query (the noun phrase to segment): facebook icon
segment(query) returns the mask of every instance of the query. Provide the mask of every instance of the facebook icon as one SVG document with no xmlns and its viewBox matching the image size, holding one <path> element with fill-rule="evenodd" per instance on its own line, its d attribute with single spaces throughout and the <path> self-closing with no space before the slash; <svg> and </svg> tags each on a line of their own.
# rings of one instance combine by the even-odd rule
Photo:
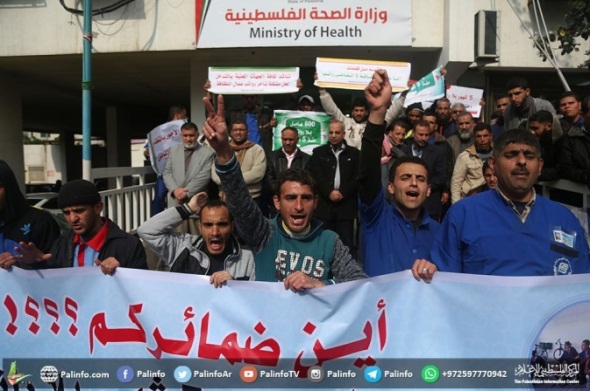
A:
<svg viewBox="0 0 590 391">
<path fill-rule="evenodd" d="M 134 378 L 134 371 L 132 367 L 127 365 L 126 365 L 119 367 L 117 371 L 117 377 L 120 382 L 127 383 L 131 382 Z"/>
</svg>

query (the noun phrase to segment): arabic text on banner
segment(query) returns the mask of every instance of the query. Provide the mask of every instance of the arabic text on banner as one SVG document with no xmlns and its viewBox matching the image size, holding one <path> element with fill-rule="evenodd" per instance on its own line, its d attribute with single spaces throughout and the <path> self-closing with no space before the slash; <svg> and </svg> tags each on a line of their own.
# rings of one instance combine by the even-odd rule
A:
<svg viewBox="0 0 590 391">
<path fill-rule="evenodd" d="M 372 78 L 373 73 L 379 69 L 385 69 L 387 72 L 394 91 L 402 91 L 407 89 L 407 85 L 411 72 L 411 64 L 406 62 L 394 62 L 345 59 L 323 58 L 317 58 L 316 63 L 316 70 L 318 77 L 314 85 L 325 88 L 337 88 L 362 90 L 368 85 Z"/>
<path fill-rule="evenodd" d="M 251 0 L 237 4 L 234 0 L 211 0 L 197 2 L 196 11 L 197 48 L 246 47 L 333 46 L 410 46 L 412 27 L 412 0 L 366 0 L 361 2 L 357 0 L 324 0 L 320 2 L 299 0 L 277 0 L 270 2 L 262 0 Z"/>
<path fill-rule="evenodd" d="M 463 103 L 465 106 L 467 111 L 472 114 L 475 119 L 480 117 L 482 106 L 481 108 L 480 102 L 483 96 L 483 89 L 470 88 L 452 85 L 446 90 L 446 97 L 450 100 L 451 104 L 458 103 Z"/>
<path fill-rule="evenodd" d="M 148 133 L 148 147 L 150 151 L 150 161 L 153 169 L 158 175 L 162 175 L 168 159 L 169 149 L 173 146 L 182 142 L 181 131 L 181 127 L 187 121 L 183 120 L 174 120 L 158 126 Z"/>
<path fill-rule="evenodd" d="M 293 111 L 286 110 L 275 110 L 274 115 L 277 119 L 277 125 L 273 131 L 273 150 L 277 150 L 282 147 L 281 136 L 281 131 L 286 127 L 293 127 L 297 129 L 299 138 L 298 147 L 306 153 L 311 154 L 314 148 L 326 144 L 328 139 L 330 117 L 327 113 L 319 112 Z"/>
<path fill-rule="evenodd" d="M 207 277 L 176 273 L 118 269 L 114 276 L 104 276 L 97 267 L 36 271 L 0 270 L 0 356 L 6 371 L 6 359 L 18 358 L 21 371 L 28 371 L 27 360 L 37 358 L 47 366 L 53 359 L 71 359 L 82 363 L 86 359 L 127 360 L 127 365 L 136 365 L 128 359 L 148 359 L 153 368 L 170 366 L 170 359 L 199 360 L 196 367 L 238 372 L 246 364 L 267 371 L 282 370 L 305 375 L 310 367 L 329 369 L 337 362 L 339 370 L 360 373 L 356 378 L 343 379 L 350 388 L 365 385 L 362 372 L 366 367 L 381 366 L 384 370 L 405 369 L 387 367 L 388 360 L 438 362 L 442 365 L 457 359 L 491 360 L 518 360 L 508 374 L 523 382 L 531 377 L 530 356 L 536 346 L 548 347 L 548 342 L 570 340 L 579 351 L 581 341 L 588 338 L 590 315 L 590 275 L 553 277 L 496 277 L 438 273 L 430 285 L 415 281 L 409 271 L 325 287 L 300 294 L 285 290 L 282 283 L 231 281 L 219 290 L 212 287 Z M 241 385 L 238 375 L 222 381 L 224 387 Z M 418 372 L 410 379 L 392 379 L 396 381 L 422 381 Z M 297 383 L 306 389 L 311 385 L 306 378 Z M 441 377 L 439 385 L 457 384 Z M 194 378 L 196 387 L 210 379 Z M 559 346 L 552 344 L 550 363 Z M 459 384 L 482 384 L 483 378 L 476 378 L 474 383 Z M 40 383 L 38 369 L 33 382 Z M 170 372 L 164 380 L 173 382 Z M 82 378 L 82 390 L 87 379 Z"/>
<path fill-rule="evenodd" d="M 445 96 L 445 87 L 444 78 L 441 73 L 441 69 L 440 66 L 422 78 L 412 86 L 406 96 L 406 99 L 404 103 L 404 108 L 414 103 L 420 102 L 433 101 L 442 97 Z"/>
<path fill-rule="evenodd" d="M 298 91 L 297 85 L 297 81 L 299 77 L 299 67 L 279 68 L 245 67 L 209 67 L 209 80 L 211 84 L 209 91 L 218 94 L 263 94 L 292 93 Z"/>
</svg>

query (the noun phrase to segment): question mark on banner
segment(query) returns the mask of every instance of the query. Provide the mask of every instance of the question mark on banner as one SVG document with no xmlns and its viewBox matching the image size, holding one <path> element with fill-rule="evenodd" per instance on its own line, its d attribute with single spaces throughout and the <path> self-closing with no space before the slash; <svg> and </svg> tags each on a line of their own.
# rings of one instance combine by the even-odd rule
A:
<svg viewBox="0 0 590 391">
<path fill-rule="evenodd" d="M 25 313 L 33 318 L 34 318 L 29 327 L 29 331 L 36 335 L 40 328 L 37 322 L 39 318 L 39 303 L 29 296 L 27 296 L 27 300 L 25 304 Z"/>
<path fill-rule="evenodd" d="M 9 334 L 14 335 L 18 328 L 14 323 L 16 320 L 18 311 L 15 303 L 11 297 L 10 295 L 7 295 L 4 300 L 4 305 L 7 309 L 10 315 L 11 320 L 9 324 L 7 325 L 6 330 Z"/>
<path fill-rule="evenodd" d="M 55 319 L 52 323 L 50 329 L 56 336 L 60 330 L 60 326 L 58 324 L 59 316 L 57 303 L 49 299 L 45 298 L 44 301 L 45 310 L 47 314 Z"/>
<path fill-rule="evenodd" d="M 78 306 L 76 302 L 72 299 L 66 296 L 65 301 L 65 309 L 66 315 L 72 319 L 73 321 L 68 330 L 74 336 L 76 336 L 78 329 L 75 324 L 77 320 L 78 314 L 77 315 Z"/>
</svg>

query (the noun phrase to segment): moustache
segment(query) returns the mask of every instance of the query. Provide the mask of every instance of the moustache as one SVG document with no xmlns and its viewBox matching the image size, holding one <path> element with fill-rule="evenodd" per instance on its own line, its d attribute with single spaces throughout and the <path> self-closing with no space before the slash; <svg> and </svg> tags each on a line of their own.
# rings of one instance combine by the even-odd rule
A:
<svg viewBox="0 0 590 391">
<path fill-rule="evenodd" d="M 521 175 L 526 174 L 524 175 L 529 175 L 529 173 L 530 173 L 528 169 L 524 168 L 525 169 L 516 169 L 512 171 L 511 172 L 512 175 Z"/>
</svg>

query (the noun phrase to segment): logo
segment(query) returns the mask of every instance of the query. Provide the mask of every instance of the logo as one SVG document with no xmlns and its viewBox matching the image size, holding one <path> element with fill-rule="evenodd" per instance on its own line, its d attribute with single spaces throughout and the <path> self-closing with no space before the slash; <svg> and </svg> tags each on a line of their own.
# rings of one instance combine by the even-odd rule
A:
<svg viewBox="0 0 590 391">
<path fill-rule="evenodd" d="M 554 263 L 554 268 L 553 266 L 554 274 L 555 275 L 568 275 L 572 274 L 572 268 L 571 264 L 568 259 L 564 258 L 558 258 Z"/>
<path fill-rule="evenodd" d="M 31 224 L 29 223 L 22 226 L 24 227 L 20 228 L 24 235 L 28 235 L 31 231 Z"/>
<path fill-rule="evenodd" d="M 57 381 L 59 376 L 59 373 L 56 367 L 49 365 L 42 367 L 41 371 L 40 372 L 40 377 L 43 382 L 48 383 L 52 383 Z"/>
<path fill-rule="evenodd" d="M 243 382 L 247 383 L 251 383 L 255 381 L 256 380 L 258 376 L 258 372 L 256 368 L 252 366 L 244 366 L 240 371 L 240 377 Z"/>
<path fill-rule="evenodd" d="M 380 368 L 376 366 L 370 366 L 364 369 L 364 377 L 367 382 L 372 383 L 376 383 L 380 381 L 382 377 L 382 372 Z"/>
<path fill-rule="evenodd" d="M 131 382 L 134 378 L 135 376 L 134 371 L 132 367 L 127 365 L 122 365 L 124 366 L 119 367 L 116 374 L 118 380 L 123 383 L 127 383 Z"/>
<path fill-rule="evenodd" d="M 191 376 L 191 370 L 189 367 L 185 366 L 178 366 L 174 371 L 174 377 L 176 381 L 180 383 L 184 383 L 190 380 Z"/>
<path fill-rule="evenodd" d="M 421 376 L 423 380 L 427 383 L 432 383 L 436 382 L 439 378 L 440 376 L 440 372 L 438 368 L 436 366 L 432 365 L 427 365 L 422 369 L 421 374 Z"/>
<path fill-rule="evenodd" d="M 314 366 L 308 369 L 308 379 L 313 382 L 320 382 L 323 380 L 324 376 L 324 372 L 322 368 L 318 366 Z"/>
</svg>

